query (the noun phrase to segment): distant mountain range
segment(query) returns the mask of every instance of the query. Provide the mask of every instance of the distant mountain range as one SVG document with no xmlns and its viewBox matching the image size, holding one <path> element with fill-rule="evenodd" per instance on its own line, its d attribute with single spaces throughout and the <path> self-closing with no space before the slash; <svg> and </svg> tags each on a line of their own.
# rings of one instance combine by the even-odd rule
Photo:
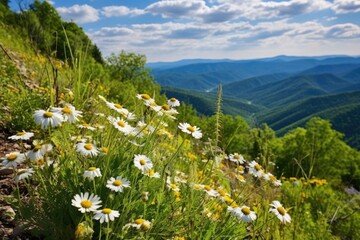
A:
<svg viewBox="0 0 360 240">
<path fill-rule="evenodd" d="M 148 63 L 156 82 L 163 86 L 163 91 L 186 102 L 190 103 L 201 113 L 208 115 L 213 113 L 217 87 L 222 83 L 224 97 L 223 106 L 224 112 L 235 115 L 239 114 L 250 121 L 265 122 L 281 135 L 290 129 L 299 126 L 303 126 L 310 117 L 317 116 L 330 120 L 335 129 L 345 134 L 345 138 L 350 145 L 360 149 L 360 127 L 357 126 L 360 115 L 360 57 L 340 56 L 327 56 L 311 57 L 277 56 L 278 57 L 248 60 L 231 60 L 227 59 L 219 60 L 195 59 L 186 60 L 170 63 Z"/>
</svg>

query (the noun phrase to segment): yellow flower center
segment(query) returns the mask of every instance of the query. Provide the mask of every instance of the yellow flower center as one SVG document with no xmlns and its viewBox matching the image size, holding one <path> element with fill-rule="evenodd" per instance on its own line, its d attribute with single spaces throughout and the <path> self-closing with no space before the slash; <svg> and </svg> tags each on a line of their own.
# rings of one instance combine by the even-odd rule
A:
<svg viewBox="0 0 360 240">
<path fill-rule="evenodd" d="M 199 189 L 202 187 L 199 185 L 195 185 L 194 188 L 198 190 Z"/>
<path fill-rule="evenodd" d="M 241 158 L 240 155 L 234 155 L 234 158 L 238 160 Z"/>
<path fill-rule="evenodd" d="M 139 164 L 143 166 L 146 165 L 146 161 L 143 159 L 142 158 L 139 162 L 141 163 Z"/>
<path fill-rule="evenodd" d="M 277 208 L 277 210 L 283 217 L 286 213 L 286 210 L 281 206 Z"/>
<path fill-rule="evenodd" d="M 227 194 L 221 189 L 216 190 L 218 191 L 218 192 L 221 196 L 225 196 Z"/>
<path fill-rule="evenodd" d="M 92 206 L 92 202 L 88 200 L 85 200 L 81 201 L 80 205 L 84 208 L 90 208 Z"/>
<path fill-rule="evenodd" d="M 245 180 L 244 176 L 240 175 L 238 175 L 238 179 L 241 180 Z"/>
<path fill-rule="evenodd" d="M 17 132 L 16 136 L 17 135 L 18 136 L 22 136 L 26 134 L 26 132 Z"/>
<path fill-rule="evenodd" d="M 172 102 L 176 102 L 177 99 L 175 98 L 170 98 L 171 103 Z"/>
<path fill-rule="evenodd" d="M 49 112 L 45 112 L 43 115 L 44 118 L 51 118 L 53 115 L 53 113 Z"/>
<path fill-rule="evenodd" d="M 154 176 L 155 173 L 153 169 L 150 169 L 148 172 L 149 176 Z"/>
<path fill-rule="evenodd" d="M 243 214 L 248 215 L 249 215 L 251 211 L 250 210 L 248 207 L 243 207 L 241 210 Z"/>
<path fill-rule="evenodd" d="M 142 224 L 146 221 L 143 219 L 136 219 L 135 222 L 137 224 Z"/>
<path fill-rule="evenodd" d="M 289 180 L 292 181 L 297 181 L 297 178 L 295 177 L 290 177 Z"/>
<path fill-rule="evenodd" d="M 118 109 L 122 109 L 122 105 L 118 104 L 114 104 L 114 107 Z"/>
<path fill-rule="evenodd" d="M 262 170 L 261 169 L 261 166 L 258 164 L 257 164 L 253 167 L 258 171 Z"/>
<path fill-rule="evenodd" d="M 90 143 L 84 145 L 84 147 L 85 149 L 90 151 L 90 150 L 94 149 L 93 148 L 92 144 L 88 144 Z"/>
<path fill-rule="evenodd" d="M 142 99 L 146 100 L 150 100 L 152 98 L 147 94 L 141 94 Z"/>
<path fill-rule="evenodd" d="M 85 127 L 90 127 L 90 124 L 84 123 L 81 125 Z"/>
<path fill-rule="evenodd" d="M 104 208 L 102 211 L 103 214 L 109 214 L 113 211 L 109 208 Z"/>
<path fill-rule="evenodd" d="M 166 110 L 167 111 L 171 110 L 170 109 L 170 108 L 167 104 L 163 104 L 165 105 L 162 105 L 162 109 Z"/>
<path fill-rule="evenodd" d="M 190 126 L 186 128 L 188 129 L 187 130 L 191 132 L 195 132 L 195 128 L 191 126 Z"/>
<path fill-rule="evenodd" d="M 115 180 L 113 183 L 114 186 L 120 186 L 124 183 L 120 180 Z"/>
<path fill-rule="evenodd" d="M 64 107 L 63 109 L 62 107 L 62 112 L 66 114 L 71 114 L 72 112 L 72 110 L 68 107 Z"/>
<path fill-rule="evenodd" d="M 94 167 L 90 167 L 89 166 L 88 171 L 94 171 L 98 168 Z"/>
<path fill-rule="evenodd" d="M 11 154 L 7 156 L 7 160 L 9 161 L 13 161 L 17 158 L 17 154 Z"/>
<path fill-rule="evenodd" d="M 178 188 L 177 187 L 176 184 L 171 184 L 171 188 L 174 189 Z"/>
<path fill-rule="evenodd" d="M 43 166 L 45 162 L 44 159 L 39 159 L 35 160 L 36 165 L 41 166 L 42 164 Z"/>
<path fill-rule="evenodd" d="M 35 147 L 34 145 L 33 151 L 35 152 L 41 149 L 43 147 L 40 145 L 36 145 Z"/>
<path fill-rule="evenodd" d="M 107 154 L 108 152 L 108 148 L 107 147 L 103 147 L 102 150 L 103 153 Z"/>
<path fill-rule="evenodd" d="M 212 190 L 210 189 L 212 188 L 208 185 L 205 185 L 204 188 L 208 191 Z"/>
<path fill-rule="evenodd" d="M 125 127 L 125 123 L 122 121 L 118 121 L 117 124 L 121 127 Z"/>
</svg>

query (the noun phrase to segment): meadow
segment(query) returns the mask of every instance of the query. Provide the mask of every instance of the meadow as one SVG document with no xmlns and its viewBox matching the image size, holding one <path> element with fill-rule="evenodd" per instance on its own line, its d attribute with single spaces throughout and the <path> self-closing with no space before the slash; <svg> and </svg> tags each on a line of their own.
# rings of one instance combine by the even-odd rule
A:
<svg viewBox="0 0 360 240">
<path fill-rule="evenodd" d="M 71 30 L 65 31 L 67 57 L 63 59 L 39 50 L 35 41 L 22 31 L 1 21 L 0 88 L 1 109 L 0 122 L 9 142 L 18 144 L 18 149 L 6 152 L 1 158 L 1 169 L 11 169 L 13 174 L 0 177 L 9 179 L 14 185 L 11 194 L 2 199 L 14 209 L 14 222 L 22 226 L 24 236 L 34 239 L 294 239 L 358 239 L 360 235 L 359 192 L 359 152 L 342 142 L 342 134 L 332 129 L 329 121 L 318 118 L 311 119 L 304 128 L 295 128 L 280 138 L 266 125 L 252 126 L 239 116 L 233 117 L 222 113 L 222 89 L 219 85 L 215 114 L 210 117 L 200 115 L 189 105 L 184 104 L 182 100 L 160 94 L 160 87 L 154 83 L 149 70 L 145 68 L 146 56 L 125 52 L 111 55 L 102 62 L 95 59 L 88 51 L 89 45 L 73 49 Z"/>
</svg>

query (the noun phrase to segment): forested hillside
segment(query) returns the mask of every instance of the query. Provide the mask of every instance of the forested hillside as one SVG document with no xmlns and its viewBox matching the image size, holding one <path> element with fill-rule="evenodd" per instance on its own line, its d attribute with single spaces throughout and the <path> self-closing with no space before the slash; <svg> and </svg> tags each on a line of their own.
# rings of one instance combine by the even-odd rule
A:
<svg viewBox="0 0 360 240">
<path fill-rule="evenodd" d="M 358 114 L 359 108 L 350 102 L 358 101 L 358 92 L 333 93 L 334 88 L 343 87 L 356 75 L 356 68 L 340 74 L 348 77 L 342 84 L 335 80 L 340 76 L 326 78 L 332 84 L 324 86 L 322 80 L 313 75 L 303 82 L 313 81 L 310 86 L 334 95 L 312 97 L 302 102 L 297 101 L 277 110 L 281 119 L 269 112 L 263 115 L 283 132 L 280 137 L 268 124 L 258 124 L 257 115 L 272 110 L 266 105 L 258 105 L 255 98 L 251 101 L 223 95 L 223 87 L 211 82 L 217 93 L 188 92 L 170 88 L 162 88 L 154 82 L 152 72 L 147 66 L 145 55 L 124 51 L 102 57 L 99 50 L 76 24 L 63 21 L 49 2 L 36 0 L 19 12 L 12 12 L 6 0 L 0 2 L 0 176 L 0 236 L 6 239 L 273 239 L 358 239 L 360 235 L 360 202 L 359 198 L 360 180 L 360 152 L 344 142 L 348 127 L 354 124 L 351 119 L 339 126 L 310 113 L 332 108 L 334 123 L 350 114 Z M 255 64 L 258 77 L 255 84 L 248 84 L 249 88 L 258 89 L 272 82 L 278 83 L 293 78 L 287 72 L 267 77 L 273 70 L 261 70 L 265 59 Z M 290 107 L 304 119 L 304 125 L 292 120 L 282 125 L 281 120 L 291 116 Z M 304 65 L 312 65 L 296 58 L 287 65 L 289 69 L 303 70 Z M 191 106 L 195 105 L 206 111 L 206 115 Z M 207 62 L 199 71 L 211 69 Z M 277 63 L 273 63 L 273 68 L 283 69 Z M 352 142 L 358 142 L 359 138 L 352 136 Z M 253 72 L 246 73 L 246 78 L 252 77 Z M 340 132 L 333 127 L 343 128 L 345 132 Z M 339 110 L 338 106 L 346 104 L 346 108 Z M 295 125 L 287 131 L 286 126 Z M 328 64 L 336 62 L 333 58 Z"/>
</svg>

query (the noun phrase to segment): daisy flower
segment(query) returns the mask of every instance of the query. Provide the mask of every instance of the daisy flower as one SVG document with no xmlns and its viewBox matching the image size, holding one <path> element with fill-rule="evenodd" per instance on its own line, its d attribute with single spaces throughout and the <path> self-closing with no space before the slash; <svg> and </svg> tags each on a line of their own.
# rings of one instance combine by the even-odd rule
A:
<svg viewBox="0 0 360 240">
<path fill-rule="evenodd" d="M 8 138 L 8 139 L 17 140 L 28 140 L 35 135 L 33 134 L 35 133 L 29 132 L 27 132 L 23 130 L 24 131 L 18 132 L 15 134 L 17 135 L 13 135 L 9 137 Z"/>
<path fill-rule="evenodd" d="M 84 193 L 76 194 L 72 200 L 72 206 L 77 207 L 79 211 L 83 213 L 88 212 L 96 212 L 98 208 L 102 207 L 101 206 L 101 202 L 100 198 L 96 195 L 92 194 L 90 196 L 88 192 L 86 192 Z"/>
<path fill-rule="evenodd" d="M 86 169 L 83 175 L 84 178 L 90 178 L 88 179 L 92 180 L 96 177 L 101 177 L 102 175 L 100 169 L 95 167 L 90 167 L 90 169 L 89 167 L 87 171 Z"/>
<path fill-rule="evenodd" d="M 82 112 L 75 109 L 75 107 L 70 104 L 66 104 L 63 108 L 53 107 L 51 108 L 51 112 L 63 115 L 64 119 L 64 121 L 66 121 L 70 123 L 73 123 L 79 120 L 78 117 L 82 117 Z"/>
<path fill-rule="evenodd" d="M 92 131 L 96 130 L 96 128 L 91 126 L 90 124 L 86 123 L 81 123 L 83 124 L 78 124 L 77 127 L 81 129 L 87 129 Z"/>
<path fill-rule="evenodd" d="M 115 118 L 111 116 L 109 116 L 108 119 L 111 124 L 121 132 L 125 134 L 126 135 L 128 135 L 133 132 L 133 127 L 129 125 L 126 121 L 119 117 Z"/>
<path fill-rule="evenodd" d="M 154 102 L 155 104 L 155 100 L 151 98 L 148 94 L 144 93 L 145 94 L 137 94 L 136 97 L 141 100 L 143 100 L 145 105 L 147 106 L 151 106 Z"/>
<path fill-rule="evenodd" d="M 100 222 L 100 223 L 112 221 L 114 221 L 115 218 L 119 217 L 119 211 L 113 210 L 109 208 L 105 208 L 101 210 L 97 210 L 93 218 L 93 219 L 101 221 Z"/>
<path fill-rule="evenodd" d="M 44 158 L 45 154 L 48 152 L 52 151 L 53 147 L 51 144 L 42 144 L 42 142 L 37 140 L 34 140 L 33 143 L 34 147 L 29 151 L 26 153 L 26 157 L 32 161 L 33 161 Z"/>
<path fill-rule="evenodd" d="M 257 217 L 254 211 L 251 211 L 250 208 L 244 205 L 245 206 L 239 207 L 235 207 L 235 208 L 228 206 L 227 210 L 233 215 L 237 217 L 238 219 L 243 221 L 246 222 L 250 222 L 256 220 Z"/>
<path fill-rule="evenodd" d="M 19 164 L 23 162 L 25 159 L 25 154 L 23 154 L 19 152 L 9 152 L 11 153 L 4 155 L 6 156 L 0 159 L 2 160 L 1 164 L 6 167 L 15 167 Z"/>
<path fill-rule="evenodd" d="M 168 177 L 167 180 L 167 187 L 171 190 L 176 192 L 180 192 L 180 188 L 174 183 L 172 183 L 170 177 Z"/>
<path fill-rule="evenodd" d="M 219 194 L 216 190 L 212 189 L 209 185 L 205 185 L 203 189 L 209 196 L 214 197 L 218 197 L 219 195 Z"/>
<path fill-rule="evenodd" d="M 130 188 L 130 181 L 125 178 L 121 177 L 122 176 L 117 176 L 116 179 L 112 177 L 107 181 L 107 183 L 106 187 L 113 191 L 118 192 L 123 192 L 123 189 L 126 188 Z"/>
<path fill-rule="evenodd" d="M 286 224 L 291 222 L 291 218 L 290 216 L 282 205 L 279 201 L 272 201 L 271 205 L 270 203 L 271 208 L 270 208 L 269 212 L 273 212 L 282 223 Z"/>
<path fill-rule="evenodd" d="M 178 114 L 178 111 L 174 109 L 169 107 L 169 105 L 165 104 L 164 104 L 160 107 L 160 111 L 158 111 L 158 115 L 162 116 L 162 115 L 166 114 L 165 115 L 173 119 L 174 119 L 176 118 L 172 115 L 174 115 Z"/>
<path fill-rule="evenodd" d="M 143 219 L 137 219 L 132 223 L 126 224 L 124 227 L 124 228 L 131 227 L 129 226 L 137 228 L 139 230 L 145 231 L 149 230 L 151 226 L 151 222 L 147 220 Z"/>
<path fill-rule="evenodd" d="M 150 169 L 146 170 L 142 173 L 145 175 L 151 178 L 160 178 L 160 175 L 157 171 L 156 173 L 153 169 Z"/>
<path fill-rule="evenodd" d="M 54 161 L 50 160 L 49 159 L 45 161 L 45 159 L 41 158 L 42 159 L 38 159 L 34 161 L 35 168 L 36 167 L 43 169 L 46 166 L 50 166 L 52 165 Z"/>
<path fill-rule="evenodd" d="M 264 173 L 262 166 L 258 164 L 254 159 L 253 161 L 249 163 L 249 173 L 258 178 L 261 178 Z"/>
<path fill-rule="evenodd" d="M 229 160 L 238 164 L 241 164 L 245 163 L 245 159 L 244 158 L 241 154 L 235 153 L 234 154 L 230 154 L 228 158 L 229 158 Z"/>
<path fill-rule="evenodd" d="M 193 184 L 193 188 L 197 190 L 203 190 L 205 186 L 206 185 L 200 184 Z"/>
<path fill-rule="evenodd" d="M 33 114 L 35 121 L 36 124 L 41 125 L 41 128 L 47 128 L 48 126 L 52 127 L 56 127 L 60 125 L 62 123 L 63 119 L 62 115 L 57 113 L 50 112 L 43 110 L 36 110 L 34 114 Z"/>
<path fill-rule="evenodd" d="M 184 132 L 193 136 L 194 138 L 199 139 L 203 136 L 202 135 L 201 131 L 198 127 L 194 126 L 189 125 L 191 124 L 185 123 L 179 123 L 179 126 L 178 127 Z"/>
<path fill-rule="evenodd" d="M 20 181 L 29 177 L 34 173 L 34 170 L 31 168 L 27 168 L 29 169 L 19 169 L 16 174 L 15 179 L 16 182 Z"/>
<path fill-rule="evenodd" d="M 134 165 L 143 172 L 144 172 L 149 169 L 151 169 L 153 168 L 153 164 L 151 160 L 147 156 L 143 155 L 135 155 L 134 160 Z"/>
<path fill-rule="evenodd" d="M 80 153 L 83 156 L 96 156 L 100 153 L 99 152 L 94 145 L 90 143 L 80 142 L 76 144 L 76 151 Z"/>
<path fill-rule="evenodd" d="M 168 98 L 167 105 L 169 105 L 171 107 L 176 107 L 180 106 L 180 103 L 178 99 L 174 98 L 170 98 L 169 100 Z"/>
</svg>

